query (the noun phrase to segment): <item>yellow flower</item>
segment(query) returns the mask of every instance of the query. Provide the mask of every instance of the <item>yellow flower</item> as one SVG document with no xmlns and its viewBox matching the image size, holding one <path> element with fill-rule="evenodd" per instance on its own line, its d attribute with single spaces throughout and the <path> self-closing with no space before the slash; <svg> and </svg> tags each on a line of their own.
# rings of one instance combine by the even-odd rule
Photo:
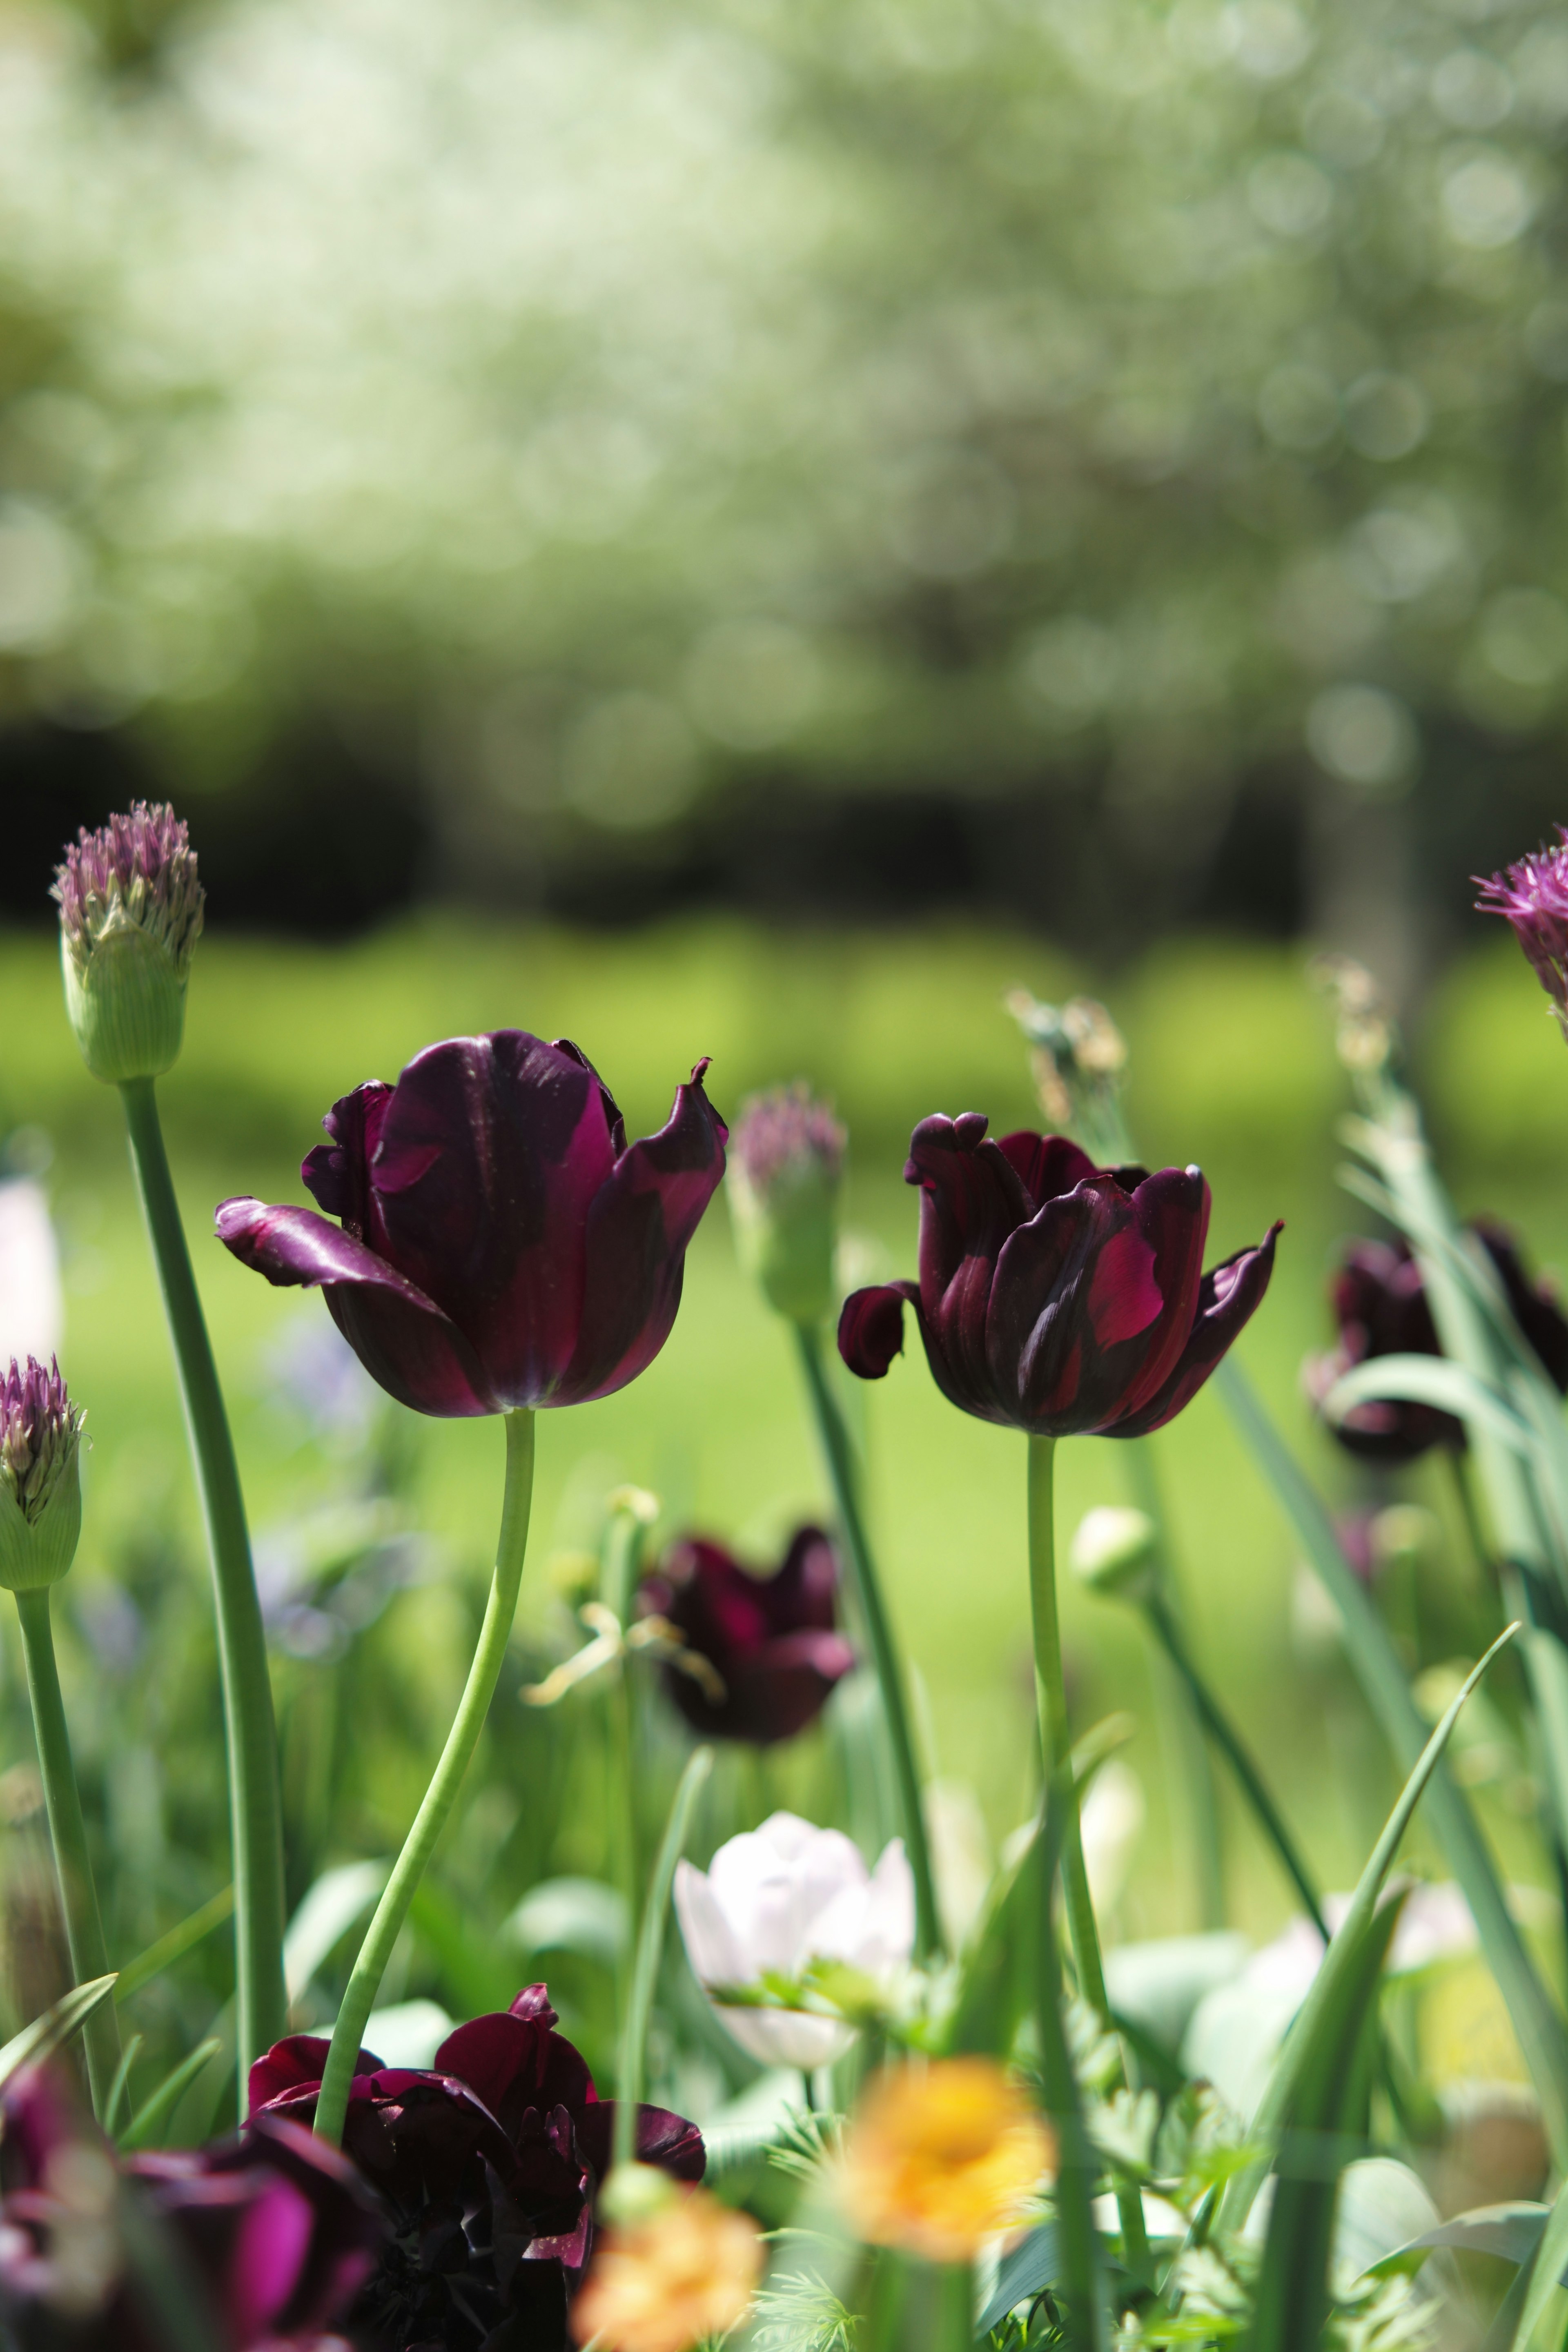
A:
<svg viewBox="0 0 1568 2352">
<path fill-rule="evenodd" d="M 1032 2193 L 1055 2168 L 1056 2143 L 1049 2126 L 998 2065 L 981 2057 L 887 2068 L 868 2085 L 849 2129 L 845 2159 L 845 2182 L 851 2221 L 864 2241 L 904 2249 L 938 2263 L 970 2261 L 985 2239 L 1017 2223 Z"/>
<path fill-rule="evenodd" d="M 762 2273 L 762 2237 L 754 2220 L 695 2188 L 648 2216 L 604 2230 L 598 2237 L 591 2270 L 572 2307 L 572 2327 L 578 2345 L 598 2347 L 598 2352 L 685 2352 L 707 2336 L 721 2335 L 743 2316 Z"/>
</svg>

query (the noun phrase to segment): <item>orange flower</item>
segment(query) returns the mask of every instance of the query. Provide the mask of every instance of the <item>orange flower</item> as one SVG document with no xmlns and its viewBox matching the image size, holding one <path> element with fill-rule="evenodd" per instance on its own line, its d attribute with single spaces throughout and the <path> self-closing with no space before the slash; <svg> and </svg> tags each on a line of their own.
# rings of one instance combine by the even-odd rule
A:
<svg viewBox="0 0 1568 2352">
<path fill-rule="evenodd" d="M 844 2163 L 850 2221 L 865 2241 L 903 2249 L 936 2263 L 968 2263 L 985 2239 L 1017 2223 L 1031 2194 L 1055 2168 L 1056 2144 L 1050 2126 L 998 2065 L 981 2057 L 888 2067 L 867 2087 L 850 2127 Z"/>
<path fill-rule="evenodd" d="M 759 2227 L 749 2214 L 732 2210 L 707 2192 L 696 2188 L 671 2200 L 647 2217 L 605 2229 L 598 2236 L 591 2272 L 572 2306 L 572 2326 L 577 2343 L 605 2352 L 683 2352 L 710 2335 L 721 2335 L 744 2315 L 761 2274 L 763 2257 Z"/>
</svg>

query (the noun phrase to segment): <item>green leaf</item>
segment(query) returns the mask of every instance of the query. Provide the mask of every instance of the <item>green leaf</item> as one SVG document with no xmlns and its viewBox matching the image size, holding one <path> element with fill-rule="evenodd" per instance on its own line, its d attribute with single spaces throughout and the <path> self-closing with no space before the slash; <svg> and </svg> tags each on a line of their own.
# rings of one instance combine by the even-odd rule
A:
<svg viewBox="0 0 1568 2352">
<path fill-rule="evenodd" d="M 1326 1418 L 1336 1424 L 1359 1404 L 1385 1400 L 1420 1402 L 1444 1411 L 1473 1426 L 1485 1427 L 1528 1460 L 1538 1452 L 1538 1434 L 1496 1388 L 1463 1365 L 1433 1356 L 1395 1353 L 1373 1359 L 1349 1370 L 1337 1381 L 1322 1403 Z"/>
<path fill-rule="evenodd" d="M 1552 2210 L 1545 2204 L 1521 2200 L 1481 2208 L 1456 2216 L 1399 2245 L 1369 2268 L 1369 2274 L 1377 2275 L 1412 2267 L 1410 2257 L 1442 2248 L 1489 2254 L 1518 2265 L 1533 2260 Z"/>
<path fill-rule="evenodd" d="M 476 2016 L 505 2009 L 518 1990 L 517 1964 L 505 1959 L 493 1937 L 476 1933 L 473 1916 L 447 1890 L 427 1878 L 415 1890 L 408 1918 L 436 1962 L 442 1986 L 458 2015 Z"/>
<path fill-rule="evenodd" d="M 1415 2272 L 1422 2267 L 1426 2254 L 1408 2251 L 1417 2232 L 1438 2226 L 1438 2212 L 1426 2184 L 1409 2166 L 1387 2157 L 1367 2157 L 1352 2161 L 1341 2175 L 1331 2258 L 1335 2273 L 1345 2273 L 1352 2282 L 1385 2274 L 1385 2266 Z"/>
<path fill-rule="evenodd" d="M 231 1884 L 146 1949 L 120 1971 L 114 1996 L 117 2006 L 121 2005 L 186 1955 L 232 1916 L 236 1891 Z"/>
<path fill-rule="evenodd" d="M 1037 1822 L 1020 1853 L 994 1874 L 980 1917 L 961 1964 L 957 1996 L 943 2043 L 950 2053 L 1005 2057 L 1011 2051 L 1020 2021 L 1032 2007 L 1038 1940 L 1040 1840 Z"/>
<path fill-rule="evenodd" d="M 541 1881 L 522 1898 L 502 1925 L 501 1938 L 527 1958 L 549 1950 L 568 1951 L 613 1969 L 619 1967 L 630 1940 L 626 1899 L 619 1889 L 598 1880 L 565 1876 Z"/>
<path fill-rule="evenodd" d="M 1083 2120 L 1077 2081 L 1066 2034 L 1059 1957 L 1052 1912 L 1055 1885 L 1068 1818 L 1080 1801 L 1070 1756 L 1055 1769 L 1047 1791 L 1041 1850 L 1041 1868 L 1036 1875 L 1039 1948 L 1037 2016 L 1046 2108 L 1058 2127 L 1058 2158 L 1055 2218 L 1067 2343 L 1073 2352 L 1107 2352 L 1111 2340 L 1103 2248 L 1091 2210 L 1097 2169 Z"/>
<path fill-rule="evenodd" d="M 647 2026 L 665 1936 L 674 1873 L 684 1846 L 696 1799 L 712 1766 L 713 1749 L 702 1746 L 692 1753 L 678 1787 L 645 1902 L 623 2020 L 614 2157 L 616 2166 L 630 2161 L 635 2149 L 636 2107 L 643 2091 Z"/>
<path fill-rule="evenodd" d="M 1108 1995 L 1119 2020 L 1131 2021 L 1173 2055 L 1178 2053 L 1192 2016 L 1205 1995 L 1237 1977 L 1251 1953 L 1247 1937 L 1227 1930 L 1119 1945 L 1106 1952 L 1104 1961 Z"/>
<path fill-rule="evenodd" d="M 1239 1365 L 1229 1356 L 1217 1368 L 1214 1381 L 1339 1612 L 1345 1630 L 1345 1654 L 1398 1764 L 1407 1772 L 1422 1752 L 1426 1733 L 1384 1623 L 1342 1551 L 1327 1510 L 1283 1443 Z M 1568 2033 L 1528 1954 L 1473 1813 L 1444 1766 L 1433 1776 L 1428 1814 L 1474 1918 L 1484 1951 L 1505 2002 L 1538 2095 L 1556 2162 L 1568 2168 Z"/>
<path fill-rule="evenodd" d="M 44 2062 L 69 2041 L 101 2003 L 110 1997 L 117 1979 L 110 1973 L 75 1988 L 0 2048 L 0 2087 L 26 2064 Z"/>
<path fill-rule="evenodd" d="M 340 1942 L 380 1896 L 391 1867 L 385 1860 L 350 1863 L 328 1871 L 315 1881 L 296 1909 L 284 1939 L 284 1963 L 287 1991 L 290 2003 L 299 2000 Z"/>
<path fill-rule="evenodd" d="M 1533 2352 L 1539 2336 L 1539 2352 L 1561 2352 L 1564 2331 L 1562 2306 L 1557 2303 L 1568 2258 L 1568 2186 L 1565 2182 L 1552 2207 L 1536 2255 L 1522 2311 L 1512 2342 L 1520 2352 Z M 1546 2325 L 1549 2315 L 1552 2323 L 1549 2330 Z"/>
<path fill-rule="evenodd" d="M 142 2105 L 121 2136 L 118 2145 L 128 2152 L 146 2147 L 160 2132 L 186 2087 L 225 2045 L 219 2037 L 210 2037 L 203 2041 L 188 2056 L 174 2068 Z"/>
<path fill-rule="evenodd" d="M 126 2043 L 111 2083 L 101 2119 L 102 2128 L 108 2136 L 113 2137 L 120 2107 L 128 2092 L 131 2070 L 143 2043 L 144 2037 L 139 2032 L 131 2036 Z"/>
</svg>

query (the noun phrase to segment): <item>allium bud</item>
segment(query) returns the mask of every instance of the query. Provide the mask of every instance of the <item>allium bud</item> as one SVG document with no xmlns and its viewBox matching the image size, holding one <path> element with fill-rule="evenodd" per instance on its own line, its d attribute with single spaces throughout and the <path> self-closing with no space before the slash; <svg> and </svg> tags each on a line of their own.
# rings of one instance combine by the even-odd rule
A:
<svg viewBox="0 0 1568 2352">
<path fill-rule="evenodd" d="M 1525 954 L 1552 1001 L 1552 1010 L 1568 1036 L 1568 828 L 1558 826 L 1559 846 L 1552 851 L 1543 846 L 1533 856 L 1527 856 L 1489 878 L 1472 877 L 1482 890 L 1477 910 L 1500 915 L 1509 921 Z"/>
<path fill-rule="evenodd" d="M 202 927 L 204 897 L 186 827 L 167 804 L 139 803 L 92 835 L 83 829 L 58 868 L 52 894 L 60 906 L 62 960 L 68 1018 L 92 1075 L 110 1084 L 153 1077 L 171 1068 L 181 1048 L 189 961 Z"/>
<path fill-rule="evenodd" d="M 80 1530 L 79 1440 L 84 1412 L 70 1402 L 57 1362 L 47 1371 L 30 1356 L 21 1367 L 14 1360 L 0 1384 L 0 1585 L 17 1592 L 50 1585 L 64 1576 L 72 1564 Z"/>
<path fill-rule="evenodd" d="M 1079 1578 L 1102 1594 L 1140 1598 L 1153 1586 L 1158 1537 L 1153 1522 L 1145 1513 L 1131 1507 L 1105 1506 L 1093 1508 L 1081 1519 L 1069 1546 L 1069 1566 Z"/>
<path fill-rule="evenodd" d="M 1128 1061 L 1128 1045 L 1105 1006 L 1089 997 L 1076 997 L 1059 1007 L 1036 999 L 1021 988 L 1009 993 L 1005 1004 L 1018 1024 L 1030 1048 L 1030 1066 L 1043 1113 L 1051 1129 L 1077 1137 L 1096 1159 L 1109 1164 L 1131 1158 L 1119 1102 Z"/>
<path fill-rule="evenodd" d="M 804 1081 L 753 1097 L 745 1105 L 732 1141 L 728 1174 L 738 1254 L 777 1312 L 799 1324 L 823 1321 L 835 1304 L 833 1268 L 837 1202 L 847 1143 L 847 1134 L 827 1106 L 815 1099 Z"/>
</svg>

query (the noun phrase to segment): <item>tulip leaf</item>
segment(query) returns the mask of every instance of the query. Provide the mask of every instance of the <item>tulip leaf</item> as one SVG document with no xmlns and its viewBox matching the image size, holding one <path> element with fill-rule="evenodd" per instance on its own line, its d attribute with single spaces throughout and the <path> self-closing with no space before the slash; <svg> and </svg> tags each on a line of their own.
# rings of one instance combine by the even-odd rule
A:
<svg viewBox="0 0 1568 2352">
<path fill-rule="evenodd" d="M 502 1939 L 528 1958 L 547 1950 L 567 1951 L 613 1969 L 619 1966 L 630 1939 L 626 1896 L 619 1889 L 595 1879 L 565 1876 L 542 1881 L 530 1890 L 506 1919 L 500 1932 Z"/>
<path fill-rule="evenodd" d="M 994 1874 L 981 1916 L 961 1965 L 957 1996 L 944 2038 L 950 2053 L 1005 2057 L 1010 2051 L 1019 2024 L 1033 2004 L 1038 1934 L 1040 1847 L 1038 1822 L 1032 1827 L 1021 1852 Z"/>
<path fill-rule="evenodd" d="M 284 1938 L 284 1965 L 289 2001 L 299 2000 L 339 1943 L 379 1897 L 389 1874 L 390 1864 L 381 1860 L 350 1863 L 326 1872 L 314 1882 L 296 1909 Z"/>
<path fill-rule="evenodd" d="M 77 1987 L 0 2047 L 0 2087 L 26 2064 L 44 2063 L 79 2032 L 87 2020 L 112 1992 L 117 1979 L 110 1973 Z"/>
<path fill-rule="evenodd" d="M 1282 1441 L 1241 1367 L 1229 1356 L 1215 1370 L 1215 1383 L 1336 1608 L 1345 1629 L 1345 1654 L 1398 1765 L 1408 1771 L 1422 1753 L 1426 1732 L 1383 1621 L 1340 1547 L 1329 1513 Z M 1541 2105 L 1557 2164 L 1568 2168 L 1568 2032 L 1528 1953 L 1470 1807 L 1443 1764 L 1433 1774 L 1428 1814 L 1476 1924 L 1484 1952 L 1506 2004 Z"/>
<path fill-rule="evenodd" d="M 157 1940 L 120 1971 L 113 1999 L 120 2006 L 186 1955 L 233 1915 L 236 1891 L 231 1884 Z"/>
<path fill-rule="evenodd" d="M 1519 2266 L 1534 2260 L 1552 2210 L 1548 2205 L 1529 2201 L 1516 2201 L 1476 2209 L 1452 2218 L 1396 2247 L 1369 2268 L 1369 2275 L 1378 2275 L 1415 2267 L 1412 2258 L 1442 2248 L 1490 2255 Z"/>
<path fill-rule="evenodd" d="M 666 1931 L 674 1874 L 684 1847 L 696 1799 L 712 1767 L 713 1749 L 706 1746 L 696 1748 L 687 1764 L 677 1790 L 646 1897 L 622 2021 L 614 2155 L 616 2167 L 633 2160 L 636 2144 L 636 2106 L 643 2093 L 647 2026 Z"/>
<path fill-rule="evenodd" d="M 224 2046 L 222 2040 L 216 2036 L 205 2039 L 171 2071 L 138 2110 L 120 2137 L 119 2145 L 126 2152 L 146 2147 L 161 2131 L 185 2089 Z"/>
<path fill-rule="evenodd" d="M 1498 1389 L 1464 1366 L 1436 1356 L 1394 1353 L 1373 1358 L 1342 1375 L 1325 1398 L 1322 1410 L 1331 1423 L 1339 1423 L 1358 1406 L 1371 1402 L 1392 1401 L 1418 1402 L 1441 1410 L 1470 1424 L 1486 1427 L 1527 1460 L 1537 1451 L 1537 1434 Z"/>
<path fill-rule="evenodd" d="M 1337 2130 L 1338 2122 L 1311 2121 L 1320 2105 L 1313 2085 L 1321 2069 L 1342 2074 L 1360 2032 L 1362 2010 L 1355 2004 L 1372 1945 L 1365 1940 L 1375 1916 L 1384 1917 L 1384 1932 L 1377 1960 L 1378 1970 L 1394 1927 L 1394 1904 L 1377 1910 L 1383 1886 L 1416 1807 L 1435 1772 L 1463 1706 L 1499 1652 L 1519 1629 L 1510 1626 L 1477 1664 L 1431 1734 L 1375 1844 L 1274 2068 L 1253 2121 L 1253 2137 L 1265 2139 L 1285 2129 Z M 1227 2188 L 1220 2219 L 1230 2227 L 1240 2229 L 1267 2168 L 1256 2163 Z"/>
<path fill-rule="evenodd" d="M 1568 2183 L 1563 2184 L 1550 2211 L 1530 2275 L 1530 2283 L 1512 2342 L 1517 2352 L 1560 2352 L 1564 2332 L 1561 2298 L 1565 2268 L 1568 2264 Z M 1549 2331 L 1543 2324 L 1550 2313 L 1552 2323 Z"/>
</svg>

